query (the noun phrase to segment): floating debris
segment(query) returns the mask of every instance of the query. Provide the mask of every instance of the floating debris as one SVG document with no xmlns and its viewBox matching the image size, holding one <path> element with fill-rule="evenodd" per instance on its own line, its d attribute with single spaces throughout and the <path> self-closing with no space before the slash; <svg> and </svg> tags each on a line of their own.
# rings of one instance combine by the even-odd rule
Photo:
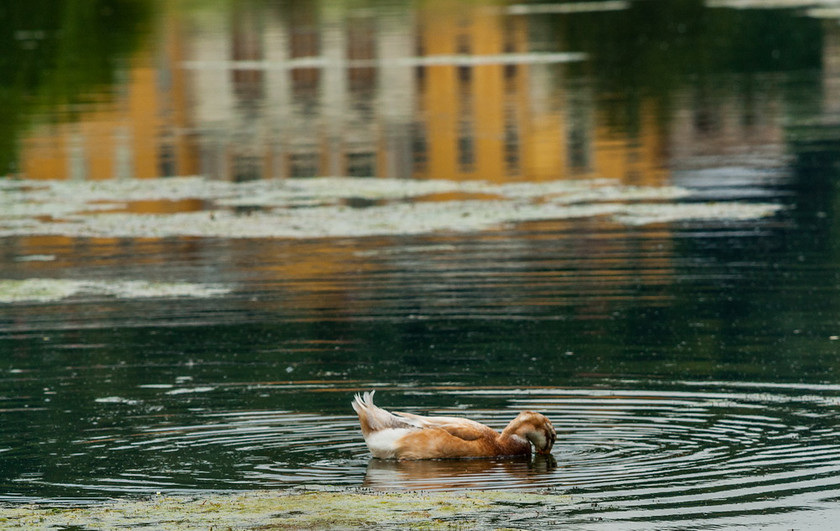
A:
<svg viewBox="0 0 840 531">
<path fill-rule="evenodd" d="M 142 401 L 116 396 L 109 396 L 107 397 L 96 398 L 95 403 L 112 404 L 138 405 Z"/>
<path fill-rule="evenodd" d="M 166 392 L 167 395 L 173 395 L 190 394 L 210 392 L 216 389 L 213 387 L 205 386 L 203 387 L 186 388 L 174 389 Z"/>
<path fill-rule="evenodd" d="M 16 257 L 15 260 L 17 262 L 48 262 L 56 260 L 56 256 L 51 254 L 34 254 L 32 255 L 24 255 Z"/>
</svg>

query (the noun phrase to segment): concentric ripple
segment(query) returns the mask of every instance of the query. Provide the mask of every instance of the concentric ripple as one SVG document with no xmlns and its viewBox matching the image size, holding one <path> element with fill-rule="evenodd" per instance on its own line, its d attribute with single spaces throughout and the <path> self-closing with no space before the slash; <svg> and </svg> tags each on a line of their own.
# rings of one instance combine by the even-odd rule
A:
<svg viewBox="0 0 840 531">
<path fill-rule="evenodd" d="M 151 418 L 144 429 L 130 433 L 100 434 L 90 439 L 75 441 L 67 453 L 78 459 L 107 456 L 95 481 L 83 477 L 62 484 L 91 492 L 182 492 L 279 487 L 306 484 L 347 485 L 391 490 L 512 489 L 539 489 L 572 495 L 567 517 L 583 523 L 594 517 L 649 525 L 651 521 L 684 522 L 690 520 L 761 518 L 805 508 L 817 510 L 840 497 L 840 432 L 837 427 L 840 386 L 751 387 L 747 385 L 680 382 L 658 390 L 620 389 L 475 389 L 383 390 L 383 406 L 389 398 L 459 404 L 453 409 L 415 410 L 422 413 L 468 416 L 500 429 L 518 410 L 533 409 L 546 413 L 558 429 L 558 442 L 551 458 L 408 462 L 394 462 L 370 459 L 353 416 L 281 411 L 238 411 L 198 413 L 189 424 Z M 17 478 L 18 482 L 50 483 L 47 478 Z"/>
</svg>

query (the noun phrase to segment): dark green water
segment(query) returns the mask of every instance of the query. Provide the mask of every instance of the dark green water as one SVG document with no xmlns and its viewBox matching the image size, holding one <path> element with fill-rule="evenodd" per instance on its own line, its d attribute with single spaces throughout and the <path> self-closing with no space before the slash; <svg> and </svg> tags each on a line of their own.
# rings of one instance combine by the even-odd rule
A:
<svg viewBox="0 0 840 531">
<path fill-rule="evenodd" d="M 66 7 L 61 29 L 6 7 L 1 19 L 12 31 L 2 68 L 28 73 L 3 84 L 1 99 L 26 102 L 3 127 L 1 151 L 9 176 L 0 192 L 0 354 L 0 501 L 67 503 L 162 492 L 187 493 L 323 484 L 393 489 L 551 489 L 574 496 L 562 525 L 582 529 L 828 528 L 838 515 L 840 456 L 840 257 L 837 178 L 840 159 L 839 25 L 826 11 L 747 9 L 652 1 L 547 8 L 549 15 L 501 10 L 497 20 L 516 52 L 585 54 L 574 58 L 505 59 L 516 68 L 410 65 L 411 96 L 388 100 L 389 63 L 405 66 L 380 43 L 371 54 L 351 25 L 372 20 L 382 40 L 408 28 L 435 27 L 434 6 L 411 11 L 381 3 L 366 9 L 255 2 L 225 8 L 154 12 L 145 2 L 101 2 L 90 11 Z M 583 191 L 608 195 L 568 200 L 569 209 L 625 205 L 658 215 L 673 206 L 678 214 L 645 223 L 604 212 L 506 218 L 474 230 L 410 230 L 426 218 L 411 216 L 368 234 L 265 236 L 224 226 L 211 234 L 190 217 L 178 231 L 162 224 L 182 213 L 234 214 L 260 230 L 317 207 L 375 215 L 391 206 L 490 199 L 471 189 L 397 197 L 378 192 L 336 190 L 339 200 L 310 190 L 287 205 L 243 192 L 182 192 L 137 198 L 131 177 L 207 176 L 198 189 L 220 182 L 281 178 L 283 192 L 306 167 L 320 175 L 370 175 L 456 182 L 539 183 L 551 178 L 583 183 Z M 371 461 L 349 405 L 354 392 L 376 388 L 379 405 L 417 412 L 468 416 L 499 428 L 523 408 L 542 410 L 559 430 L 552 460 L 407 463 Z M 463 84 L 498 74 L 517 80 L 506 101 L 529 98 L 503 136 L 478 126 L 473 135 L 411 136 L 423 128 L 446 135 L 434 118 L 470 89 L 434 92 L 449 83 L 431 70 L 445 69 Z M 324 55 L 337 26 L 358 55 L 346 97 L 327 90 L 328 64 L 319 75 L 269 56 L 270 43 L 291 42 L 286 60 Z M 171 117 L 188 110 L 190 119 L 161 118 L 147 149 L 111 141 L 142 136 L 144 113 L 125 112 L 145 71 L 164 94 L 174 95 L 182 73 L 188 105 L 175 96 L 145 114 Z M 95 188 L 44 189 L 37 179 L 111 179 L 123 186 L 103 199 Z M 114 288 L 125 281 L 222 287 L 218 292 L 151 293 L 149 287 Z M 93 64 L 68 95 L 56 94 L 65 61 Z M 14 280 L 60 280 L 41 294 L 13 297 Z M 673 185 L 689 195 L 638 199 L 635 187 L 662 189 Z M 118 38 L 104 30 L 131 8 L 137 23 Z M 107 45 L 95 46 L 67 30 L 86 21 Z M 482 157 L 501 150 L 507 174 L 495 175 Z M 456 203 L 456 219 L 485 215 L 479 207 Z M 769 215 L 736 216 L 756 203 L 775 206 Z M 477 30 L 464 53 L 481 55 L 482 34 Z M 477 88 L 471 97 L 475 114 L 490 113 Z M 151 150 L 154 171 L 143 176 L 144 149 Z M 435 161 L 446 145 L 453 148 L 449 167 Z M 547 115 L 563 134 L 557 137 L 540 120 Z M 346 117 L 330 131 L 336 105 Z M 287 73 L 291 93 L 275 95 Z M 321 47 L 294 52 L 315 36 Z M 601 178 L 610 178 L 619 191 L 603 191 Z M 73 281 L 86 287 L 61 295 Z M 543 162 L 564 153 L 558 167 Z M 533 197 L 520 210 L 541 205 Z M 699 205 L 706 215 L 685 214 Z"/>
</svg>

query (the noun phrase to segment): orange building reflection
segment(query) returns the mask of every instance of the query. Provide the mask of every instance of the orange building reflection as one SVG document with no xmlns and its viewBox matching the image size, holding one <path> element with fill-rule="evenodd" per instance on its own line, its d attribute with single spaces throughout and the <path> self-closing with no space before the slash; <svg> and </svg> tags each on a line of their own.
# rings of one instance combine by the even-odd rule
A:
<svg viewBox="0 0 840 531">
<path fill-rule="evenodd" d="M 391 5 L 358 10 L 345 3 L 297 2 L 282 10 L 262 3 L 243 3 L 229 9 L 168 7 L 160 16 L 156 38 L 127 61 L 123 82 L 97 105 L 75 111 L 73 120 L 36 126 L 20 148 L 21 176 L 32 179 L 119 179 L 195 175 L 231 181 L 337 175 L 502 182 L 612 177 L 626 184 L 660 185 L 672 179 L 669 170 L 682 160 L 726 149 L 781 145 L 778 103 L 771 93 L 753 120 L 737 120 L 743 105 L 727 101 L 724 114 L 753 129 L 732 128 L 725 147 L 704 141 L 703 126 L 719 112 L 686 97 L 670 124 L 658 119 L 654 99 L 642 100 L 638 127 L 630 133 L 611 127 L 591 83 L 573 80 L 570 65 L 586 59 L 576 52 L 543 52 L 534 36 L 548 32 L 544 18 L 498 4 L 427 2 L 417 9 Z M 388 244 L 374 239 L 339 249 L 334 242 L 308 242 L 306 251 L 288 260 L 287 249 L 266 250 L 266 267 L 258 271 L 263 280 L 305 278 L 310 289 L 314 277 L 325 278 L 318 297 L 350 297 L 335 280 L 351 262 L 360 268 L 357 251 Z M 634 272 L 649 271 L 640 281 L 655 284 L 668 277 L 667 253 L 653 249 L 640 253 L 616 251 L 615 247 L 649 244 L 590 240 L 576 242 L 588 256 L 636 256 L 645 263 L 619 268 L 605 258 L 591 277 L 613 274 L 617 282 L 634 282 Z M 130 211 L 146 213 L 205 208 L 203 204 L 150 201 L 128 205 Z M 606 315 L 609 303 L 594 296 L 591 315 Z M 283 304 L 317 305 L 310 293 Z M 649 245 L 668 245 L 667 229 Z M 325 268 L 325 257 L 339 258 Z"/>
<path fill-rule="evenodd" d="M 231 181 L 335 175 L 490 181 L 543 181 L 567 178 L 609 177 L 632 183 L 659 184 L 666 180 L 662 130 L 654 120 L 644 121 L 641 132 L 632 139 L 601 125 L 591 87 L 566 83 L 567 64 L 584 58 L 576 53 L 543 53 L 533 50 L 528 36 L 541 19 L 513 13 L 503 6 L 433 1 L 416 10 L 391 6 L 372 11 L 323 2 L 297 3 L 284 10 L 246 2 L 233 9 L 165 10 L 157 27 L 160 50 L 151 42 L 128 60 L 122 84 L 99 104 L 78 112 L 73 120 L 36 127 L 22 145 L 20 164 L 24 178 L 96 180 L 196 175 Z M 251 303 L 268 311 L 274 308 L 364 307 L 340 281 L 350 267 L 369 274 L 386 265 L 372 257 L 387 241 L 372 239 L 346 247 L 326 240 L 266 249 L 261 265 L 252 270 L 258 282 L 288 281 L 291 287 L 287 301 L 255 300 Z M 137 214 L 202 209 L 202 203 L 134 202 L 124 208 Z M 597 253 L 601 244 L 614 248 L 615 242 L 587 241 L 587 252 Z M 51 238 L 38 237 L 19 241 L 43 248 Z M 109 244 L 99 240 L 96 253 L 109 254 Z M 598 304 L 584 311 L 599 314 L 609 311 Z M 657 262 L 651 268 L 668 267 Z"/>
<path fill-rule="evenodd" d="M 194 175 L 197 170 L 189 116 L 189 100 L 184 73 L 177 65 L 183 60 L 185 42 L 180 38 L 171 18 L 164 16 L 160 20 L 164 37 L 161 50 L 155 50 L 150 43 L 128 59 L 123 82 L 83 109 L 56 110 L 59 122 L 36 125 L 21 145 L 19 158 L 22 176 L 30 179 L 89 180 L 147 178 L 175 175 Z M 61 122 L 64 113 L 75 116 Z"/>
<path fill-rule="evenodd" d="M 657 185 L 666 179 L 662 130 L 653 120 L 643 121 L 641 133 L 629 139 L 600 124 L 592 88 L 565 82 L 566 63 L 583 59 L 576 55 L 534 52 L 528 36 L 541 19 L 516 13 L 504 7 L 469 3 L 431 2 L 418 11 L 394 7 L 371 11 L 318 3 L 297 4 L 283 11 L 248 3 L 233 10 L 167 11 L 160 16 L 161 51 L 148 45 L 129 60 L 124 81 L 109 98 L 78 113 L 75 120 L 36 127 L 20 148 L 22 175 L 35 179 L 100 179 L 143 178 L 199 174 L 226 180 L 342 175 L 489 181 L 548 180 L 596 176 Z"/>
</svg>

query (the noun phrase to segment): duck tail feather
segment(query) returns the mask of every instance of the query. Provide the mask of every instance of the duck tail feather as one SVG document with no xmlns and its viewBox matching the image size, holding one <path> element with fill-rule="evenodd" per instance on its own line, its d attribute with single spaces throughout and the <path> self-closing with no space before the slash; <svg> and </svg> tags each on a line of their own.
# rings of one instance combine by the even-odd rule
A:
<svg viewBox="0 0 840 531">
<path fill-rule="evenodd" d="M 373 402 L 373 397 L 375 390 L 361 394 L 356 394 L 352 403 L 352 407 L 359 416 L 362 432 L 366 435 L 371 432 L 392 428 L 415 428 L 416 426 L 394 415 L 388 411 L 377 406 Z"/>
</svg>

